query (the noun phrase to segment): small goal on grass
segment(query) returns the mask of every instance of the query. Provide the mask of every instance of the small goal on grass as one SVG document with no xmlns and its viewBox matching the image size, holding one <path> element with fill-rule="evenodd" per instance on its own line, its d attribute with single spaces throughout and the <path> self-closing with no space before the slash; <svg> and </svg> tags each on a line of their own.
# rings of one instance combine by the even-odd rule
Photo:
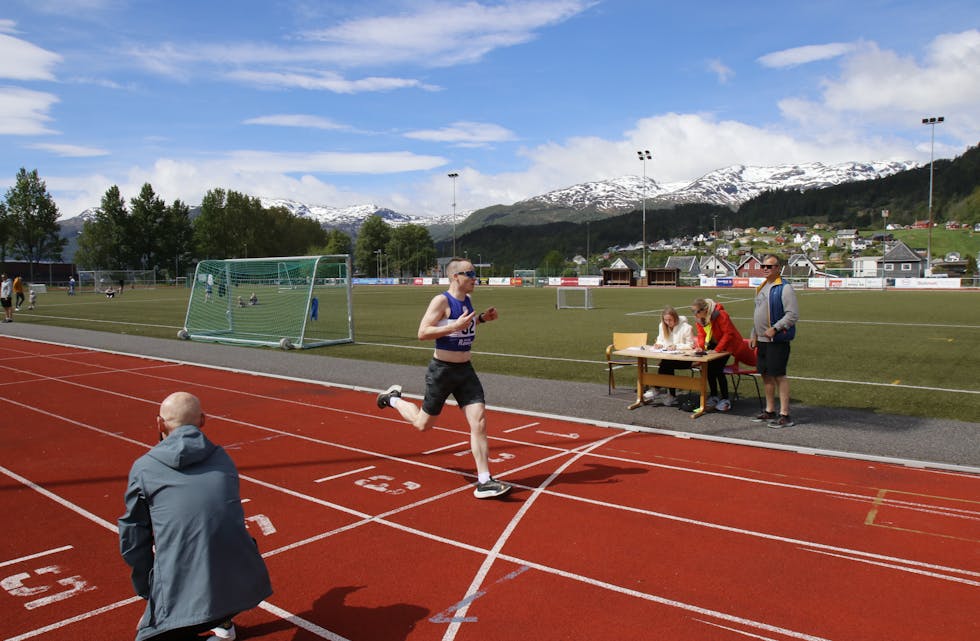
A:
<svg viewBox="0 0 980 641">
<path fill-rule="evenodd" d="M 593 309 L 592 296 L 592 288 L 584 287 L 558 287 L 556 309 Z"/>
</svg>

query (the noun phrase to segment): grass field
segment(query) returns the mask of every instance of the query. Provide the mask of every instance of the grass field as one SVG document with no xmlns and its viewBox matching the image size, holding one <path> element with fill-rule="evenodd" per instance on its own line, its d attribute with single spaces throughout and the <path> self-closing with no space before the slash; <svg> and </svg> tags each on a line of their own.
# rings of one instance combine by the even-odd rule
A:
<svg viewBox="0 0 980 641">
<path fill-rule="evenodd" d="M 793 402 L 822 406 L 869 409 L 878 412 L 980 422 L 980 316 L 980 293 L 973 291 L 825 291 L 799 290 L 801 319 L 790 362 Z M 555 310 L 556 292 L 551 288 L 479 288 L 473 295 L 478 311 L 494 305 L 500 312 L 500 321 L 479 328 L 476 347 L 478 371 L 605 384 L 604 351 L 613 331 L 648 331 L 655 339 L 660 308 L 669 303 L 685 313 L 692 300 L 701 295 L 721 301 L 746 337 L 751 326 L 752 290 L 599 288 L 593 291 L 594 310 Z M 94 293 L 69 297 L 57 290 L 40 296 L 38 310 L 17 312 L 16 321 L 174 339 L 184 321 L 189 289 L 163 288 L 127 291 L 112 301 Z M 365 286 L 354 289 L 355 343 L 294 352 L 296 359 L 323 355 L 425 366 L 433 348 L 416 340 L 417 324 L 429 300 L 441 287 Z M 274 306 L 274 295 L 262 302 Z"/>
</svg>

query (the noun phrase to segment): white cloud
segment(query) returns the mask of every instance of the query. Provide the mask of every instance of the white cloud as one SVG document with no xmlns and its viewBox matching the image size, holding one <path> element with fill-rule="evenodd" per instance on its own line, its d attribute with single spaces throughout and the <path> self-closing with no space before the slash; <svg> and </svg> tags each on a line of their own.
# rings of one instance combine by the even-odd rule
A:
<svg viewBox="0 0 980 641">
<path fill-rule="evenodd" d="M 426 2 L 409 13 L 350 20 L 338 25 L 299 34 L 303 44 L 288 46 L 266 43 L 232 42 L 204 45 L 166 42 L 150 47 L 131 47 L 125 54 L 152 72 L 179 79 L 216 68 L 227 69 L 226 76 L 237 81 L 277 87 L 298 87 L 346 93 L 412 88 L 436 89 L 418 80 L 385 77 L 348 80 L 324 67 L 346 68 L 367 66 L 385 68 L 407 64 L 429 67 L 441 67 L 477 61 L 493 50 L 518 45 L 534 39 L 537 31 L 572 18 L 597 3 L 593 0 L 555 0 L 513 1 L 496 4 L 437 2 Z M 296 66 L 313 67 L 318 69 L 297 71 Z"/>
<path fill-rule="evenodd" d="M 305 38 L 330 44 L 324 51 L 337 63 L 355 66 L 400 63 L 412 63 L 427 66 L 446 66 L 477 61 L 491 51 L 524 43 L 534 39 L 536 30 L 565 21 L 583 12 L 596 3 L 588 0 L 545 0 L 541 1 L 513 1 L 496 4 L 437 2 L 424 3 L 415 12 L 398 15 L 355 19 L 330 28 L 305 32 Z"/>
<path fill-rule="evenodd" d="M 62 157 L 95 157 L 109 155 L 108 151 L 104 149 L 91 147 L 86 147 L 68 144 L 48 143 L 34 143 L 36 144 L 25 145 L 30 148 L 48 151 Z"/>
<path fill-rule="evenodd" d="M 246 119 L 243 124 L 295 127 L 330 130 L 342 130 L 349 129 L 349 127 L 319 116 L 303 114 L 277 114 Z"/>
<path fill-rule="evenodd" d="M 388 91 L 407 88 L 420 88 L 428 90 L 437 89 L 414 79 L 383 77 L 369 77 L 356 80 L 349 80 L 334 72 L 310 72 L 252 71 L 242 70 L 227 73 L 227 77 L 244 83 L 270 87 L 297 88 L 311 90 L 325 90 L 341 94 Z"/>
<path fill-rule="evenodd" d="M 823 80 L 822 93 L 818 100 L 791 96 L 779 103 L 786 120 L 805 127 L 847 127 L 858 114 L 865 125 L 874 124 L 892 127 L 917 123 L 922 115 L 945 115 L 952 129 L 966 137 L 980 128 L 980 113 L 976 108 L 980 100 L 980 30 L 971 30 L 960 33 L 939 35 L 929 44 L 923 61 L 882 49 L 872 42 L 858 48 L 844 58 L 839 76 Z"/>
<path fill-rule="evenodd" d="M 719 60 L 715 59 L 707 60 L 707 68 L 717 76 L 718 80 L 721 84 L 727 84 L 731 77 L 735 76 L 735 72 L 729 67 L 725 65 Z"/>
<path fill-rule="evenodd" d="M 482 146 L 492 143 L 516 140 L 515 134 L 509 130 L 496 124 L 461 121 L 453 123 L 449 126 L 438 130 L 418 130 L 405 133 L 404 136 L 411 139 L 451 143 L 461 146 Z"/>
<path fill-rule="evenodd" d="M 52 120 L 48 113 L 52 105 L 59 100 L 55 95 L 16 87 L 0 87 L 0 135 L 30 135 L 58 133 L 53 130 L 47 128 L 46 123 Z"/>
<path fill-rule="evenodd" d="M 50 52 L 24 40 L 0 33 L 0 77 L 15 80 L 55 80 L 51 69 L 63 59 L 60 55 Z M 14 23 L 8 21 L 11 29 Z"/>
<path fill-rule="evenodd" d="M 851 43 L 830 43 L 826 44 L 803 46 L 770 53 L 762 56 L 758 60 L 763 66 L 776 68 L 791 67 L 817 61 L 830 59 L 844 55 L 854 50 L 855 45 Z"/>
<path fill-rule="evenodd" d="M 0 33 L 16 33 L 17 31 L 15 27 L 16 26 L 16 22 L 10 19 L 0 19 Z"/>
</svg>

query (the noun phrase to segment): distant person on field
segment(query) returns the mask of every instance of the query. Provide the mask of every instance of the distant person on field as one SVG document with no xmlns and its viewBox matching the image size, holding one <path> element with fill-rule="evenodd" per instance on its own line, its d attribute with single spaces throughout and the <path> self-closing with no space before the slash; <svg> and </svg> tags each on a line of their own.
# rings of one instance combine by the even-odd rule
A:
<svg viewBox="0 0 980 641">
<path fill-rule="evenodd" d="M 120 295 L 123 293 L 124 287 L 124 278 L 120 278 L 119 283 L 120 286 L 118 291 Z"/>
<path fill-rule="evenodd" d="M 252 305 L 257 305 L 258 303 L 258 298 L 255 292 L 252 292 L 249 298 L 249 304 Z"/>
<path fill-rule="evenodd" d="M 654 345 L 655 349 L 671 351 L 678 350 L 693 350 L 695 342 L 694 331 L 685 316 L 679 316 L 675 308 L 667 305 L 662 312 L 657 339 Z M 659 390 L 655 389 L 647 391 L 644 395 L 644 399 L 654 404 L 662 404 L 666 406 L 674 406 L 677 402 L 675 389 L 669 389 Z M 658 374 L 673 375 L 677 369 L 691 369 L 692 365 L 689 361 L 683 361 L 664 359 L 659 362 Z"/>
<path fill-rule="evenodd" d="M 105 295 L 107 300 L 110 299 L 114 298 L 117 292 L 114 290 L 112 286 L 109 286 L 104 292 Z"/>
<path fill-rule="evenodd" d="M 69 278 L 69 282 L 68 295 L 70 296 L 74 296 L 75 294 L 75 286 L 76 282 L 73 276 Z"/>
<path fill-rule="evenodd" d="M 28 309 L 33 311 L 36 307 L 36 301 L 37 295 L 35 290 L 32 287 L 29 291 L 29 304 Z"/>
<path fill-rule="evenodd" d="M 8 323 L 13 321 L 13 312 L 12 295 L 13 289 L 11 280 L 5 272 L 0 277 L 0 307 L 2 307 L 4 314 L 3 322 Z"/>
<path fill-rule="evenodd" d="M 212 443 L 201 430 L 206 420 L 198 398 L 186 392 L 175 392 L 162 401 L 156 423 L 160 442 L 133 463 L 125 496 L 126 512 L 118 521 L 121 554 L 131 569 L 135 593 L 147 601 L 146 609 L 138 625 L 136 639 L 182 640 L 197 639 L 199 633 L 212 630 L 219 639 L 235 639 L 232 617 L 255 606 L 272 594 L 268 572 L 252 537 L 247 533 L 239 489 L 239 475 L 233 462 L 223 448 Z"/>
<path fill-rule="evenodd" d="M 315 321 L 318 320 L 318 309 L 319 305 L 317 296 L 311 299 L 311 320 Z"/>
<path fill-rule="evenodd" d="M 20 311 L 20 308 L 25 299 L 24 290 L 24 285 L 21 276 L 18 275 L 13 278 L 13 291 L 15 298 L 14 307 L 15 305 L 15 311 Z"/>
<path fill-rule="evenodd" d="M 511 485 L 492 479 L 489 469 L 484 390 L 471 363 L 471 349 L 477 325 L 496 320 L 499 316 L 494 306 L 479 314 L 475 312 L 470 296 L 476 284 L 477 274 L 469 259 L 454 257 L 446 267 L 450 280 L 449 290 L 432 298 L 421 320 L 417 335 L 419 340 L 435 340 L 435 349 L 426 374 L 426 389 L 421 409 L 401 396 L 401 385 L 392 385 L 383 393 L 378 395 L 377 403 L 380 408 L 392 407 L 421 432 L 431 428 L 440 414 L 449 395 L 453 396 L 466 417 L 470 430 L 470 443 L 478 474 L 478 481 L 473 495 L 481 499 L 502 496 L 511 490 Z"/>
<path fill-rule="evenodd" d="M 209 276 L 209 280 L 206 284 L 205 289 L 206 295 L 205 302 L 211 302 L 212 298 L 212 284 Z"/>
<path fill-rule="evenodd" d="M 727 352 L 732 355 L 740 362 L 754 366 L 756 362 L 755 352 L 748 347 L 722 304 L 711 299 L 697 298 L 691 308 L 697 321 L 697 332 L 696 347 L 711 352 Z M 705 365 L 702 375 L 707 375 L 710 392 L 710 396 L 706 402 L 706 408 L 724 412 L 731 410 L 731 402 L 729 398 L 728 383 L 723 370 L 729 358 L 716 358 Z"/>
<path fill-rule="evenodd" d="M 751 346 L 758 349 L 758 370 L 764 381 L 766 400 L 766 409 L 752 420 L 756 422 L 765 422 L 771 428 L 783 428 L 795 425 L 790 415 L 790 391 L 787 369 L 790 352 L 790 343 L 795 336 L 799 312 L 795 289 L 781 278 L 782 263 L 779 257 L 770 254 L 763 258 L 761 268 L 765 270 L 766 280 L 756 290 L 753 328 L 750 339 Z M 777 390 L 780 404 L 779 415 L 775 409 L 775 398 Z"/>
</svg>

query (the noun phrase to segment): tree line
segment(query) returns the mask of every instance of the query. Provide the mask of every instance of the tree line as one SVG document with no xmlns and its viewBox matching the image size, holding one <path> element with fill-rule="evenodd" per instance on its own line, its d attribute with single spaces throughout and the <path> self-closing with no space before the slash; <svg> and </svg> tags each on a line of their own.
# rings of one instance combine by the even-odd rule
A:
<svg viewBox="0 0 980 641">
<path fill-rule="evenodd" d="M 74 262 L 81 269 L 152 270 L 165 279 L 184 275 L 200 260 L 327 254 L 352 254 L 356 271 L 371 276 L 420 274 L 431 270 L 435 264 L 435 246 L 426 227 L 411 224 L 392 229 L 380 216 L 369 217 L 362 225 L 355 248 L 352 238 L 341 230 L 325 230 L 317 221 L 296 215 L 283 207 L 263 207 L 259 198 L 220 188 L 209 190 L 195 211 L 179 199 L 167 204 L 148 182 L 144 184 L 138 195 L 127 201 L 116 184 L 107 189 L 93 215 L 83 223 Z M 29 172 L 22 168 L 0 204 L 0 265 L 9 258 L 30 263 L 29 279 L 33 281 L 35 265 L 46 261 L 61 262 L 66 240 L 60 236 L 59 210 L 36 169 Z"/>
</svg>

